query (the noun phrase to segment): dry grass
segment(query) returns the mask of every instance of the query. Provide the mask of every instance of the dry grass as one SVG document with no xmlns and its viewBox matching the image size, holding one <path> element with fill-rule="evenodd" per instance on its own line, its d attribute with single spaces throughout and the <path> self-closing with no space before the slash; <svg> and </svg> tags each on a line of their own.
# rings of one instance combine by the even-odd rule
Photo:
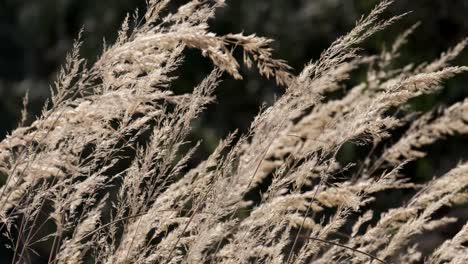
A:
<svg viewBox="0 0 468 264">
<path fill-rule="evenodd" d="M 79 55 L 80 41 L 76 44 L 52 89 L 52 96 L 39 118 L 31 125 L 17 128 L 0 145 L 0 171 L 8 178 L 0 190 L 0 209 L 1 229 L 13 254 L 12 263 L 363 263 L 468 263 L 467 225 L 462 226 L 456 217 L 440 214 L 450 208 L 468 205 L 468 163 L 461 163 L 445 174 L 423 184 L 413 184 L 401 171 L 408 162 L 424 157 L 423 148 L 444 137 L 468 133 L 468 99 L 449 107 L 444 111 L 421 115 L 406 108 L 409 99 L 439 91 L 444 80 L 468 71 L 468 67 L 450 66 L 450 62 L 468 45 L 466 39 L 433 62 L 396 68 L 393 63 L 399 56 L 399 50 L 415 27 L 401 34 L 389 49 L 376 56 L 362 56 L 358 45 L 375 33 L 397 21 L 401 16 L 383 20 L 379 18 L 392 1 L 382 1 L 347 34 L 334 42 L 318 59 L 306 65 L 299 75 L 293 76 L 287 63 L 273 58 L 268 39 L 254 35 L 232 34 L 220 37 L 209 31 L 207 22 L 225 1 L 191 1 L 172 13 L 164 12 L 170 0 L 148 0 L 148 10 L 142 18 L 125 19 L 116 44 L 106 46 L 101 57 L 90 67 Z M 259 113 L 246 135 L 229 135 L 205 161 L 187 171 L 186 165 L 198 146 L 182 152 L 192 122 L 214 98 L 213 94 L 224 71 L 236 79 L 241 78 L 238 62 L 232 54 L 235 49 L 242 49 L 244 63 L 285 87 L 285 93 L 272 105 Z M 170 90 L 186 48 L 198 49 L 213 62 L 214 70 L 190 94 L 176 95 Z M 417 237 L 455 223 L 459 226 L 456 236 L 440 242 L 429 251 L 419 246 Z M 372 146 L 367 157 L 352 164 L 342 164 L 337 159 L 337 153 L 345 143 Z M 373 207 L 376 201 L 396 190 L 405 190 L 413 195 L 395 207 L 377 210 Z M 367 68 L 367 78 L 338 98 L 330 99 L 326 95 L 343 89 L 355 69 Z M 398 139 L 393 132 L 406 127 L 406 133 Z"/>
</svg>

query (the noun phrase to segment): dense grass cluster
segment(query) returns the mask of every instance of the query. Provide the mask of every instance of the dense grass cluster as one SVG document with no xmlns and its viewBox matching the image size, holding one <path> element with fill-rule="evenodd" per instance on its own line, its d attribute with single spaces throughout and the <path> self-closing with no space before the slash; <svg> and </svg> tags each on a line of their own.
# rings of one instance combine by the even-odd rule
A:
<svg viewBox="0 0 468 264">
<path fill-rule="evenodd" d="M 149 0 L 144 16 L 130 16 L 124 21 L 115 44 L 105 46 L 101 57 L 91 66 L 79 56 L 80 40 L 76 44 L 52 89 L 52 96 L 35 122 L 15 129 L 0 145 L 0 170 L 4 183 L 0 190 L 0 229 L 12 253 L 11 263 L 369 263 L 468 263 L 468 227 L 465 215 L 454 214 L 453 210 L 468 206 L 468 163 L 462 161 L 443 175 L 436 175 L 429 181 L 416 183 L 402 171 L 406 164 L 425 156 L 424 148 L 445 137 L 468 134 L 468 99 L 438 111 L 415 113 L 408 106 L 411 99 L 439 91 L 443 81 L 468 71 L 468 67 L 449 65 L 468 44 L 467 38 L 432 62 L 398 66 L 399 50 L 416 26 L 398 36 L 392 45 L 375 55 L 363 54 L 359 48 L 360 43 L 403 17 L 379 18 L 392 1 L 382 1 L 346 35 L 336 40 L 317 60 L 309 62 L 296 77 L 286 62 L 273 58 L 269 39 L 254 35 L 234 34 L 219 36 L 209 31 L 208 21 L 225 1 L 191 1 L 175 10 L 166 10 L 170 0 Z M 250 68 L 256 68 L 262 76 L 274 79 L 285 91 L 272 105 L 262 108 L 245 135 L 235 132 L 221 142 L 207 159 L 192 167 L 187 166 L 200 144 L 187 142 L 193 120 L 215 99 L 213 94 L 223 75 L 242 79 L 234 52 L 241 50 L 243 64 Z M 214 64 L 214 70 L 190 94 L 175 94 L 170 90 L 182 62 L 185 49 L 197 49 Z M 357 145 L 366 150 L 366 155 L 346 164 L 336 157 L 344 145 Z M 446 237 L 431 238 L 431 243 L 420 243 L 423 237 L 448 228 Z M 363 70 L 367 73 L 358 85 L 351 85 L 350 76 Z"/>
</svg>

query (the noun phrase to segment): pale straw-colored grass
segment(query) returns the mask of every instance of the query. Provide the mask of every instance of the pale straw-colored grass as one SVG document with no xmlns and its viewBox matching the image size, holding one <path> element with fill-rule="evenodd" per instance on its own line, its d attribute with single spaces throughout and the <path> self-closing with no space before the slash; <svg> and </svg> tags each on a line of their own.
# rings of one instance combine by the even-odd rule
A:
<svg viewBox="0 0 468 264">
<path fill-rule="evenodd" d="M 76 44 L 52 89 L 52 96 L 35 122 L 28 126 L 19 127 L 0 143 L 0 171 L 8 178 L 0 190 L 0 216 L 2 233 L 9 241 L 14 263 L 35 263 L 39 258 L 50 263 L 390 263 L 468 263 L 467 224 L 460 228 L 455 236 L 449 237 L 430 252 L 422 251 L 416 238 L 459 221 L 453 216 L 440 216 L 440 209 L 468 205 L 468 163 L 462 161 L 448 172 L 425 183 L 414 184 L 401 170 L 410 162 L 425 157 L 424 148 L 443 138 L 468 133 L 468 101 L 459 102 L 441 111 L 424 114 L 412 113 L 407 106 L 410 100 L 419 96 L 439 92 L 445 80 L 468 71 L 468 67 L 449 65 L 468 44 L 467 38 L 432 62 L 395 68 L 394 63 L 399 57 L 399 50 L 417 25 L 399 35 L 391 47 L 374 56 L 362 55 L 359 45 L 372 35 L 398 21 L 402 16 L 380 19 L 391 1 L 382 1 L 347 34 L 331 44 L 316 61 L 312 61 L 295 77 L 286 62 L 273 58 L 270 39 L 254 35 L 234 34 L 220 36 L 210 32 L 208 22 L 225 1 L 190 1 L 173 13 L 165 12 L 170 0 L 148 0 L 147 12 L 140 18 L 126 18 L 115 44 L 107 45 L 94 65 L 88 65 L 79 55 L 80 39 Z M 232 53 L 238 49 L 242 50 L 244 64 L 285 88 L 284 94 L 270 106 L 261 110 L 245 135 L 232 134 L 222 141 L 207 159 L 192 168 L 186 168 L 198 145 L 184 151 L 193 120 L 214 100 L 214 90 L 219 86 L 224 72 L 240 80 L 239 63 Z M 179 64 L 183 63 L 185 49 L 197 49 L 213 63 L 214 70 L 190 94 L 176 95 L 171 90 L 171 85 L 177 77 Z M 341 164 L 336 154 L 347 143 L 371 146 L 368 156 L 351 164 Z M 400 198 L 398 207 L 374 210 L 375 199 L 396 190 L 406 190 L 414 195 L 406 202 Z M 347 85 L 354 69 L 367 68 L 367 78 L 353 88 Z M 347 92 L 338 98 L 331 99 L 326 95 L 344 88 Z M 409 127 L 399 139 L 392 131 Z"/>
</svg>

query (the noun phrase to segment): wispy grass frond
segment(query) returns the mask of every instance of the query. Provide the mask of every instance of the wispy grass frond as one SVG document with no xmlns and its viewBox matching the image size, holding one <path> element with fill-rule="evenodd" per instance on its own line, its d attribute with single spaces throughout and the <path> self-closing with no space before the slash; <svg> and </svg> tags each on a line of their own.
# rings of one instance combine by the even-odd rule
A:
<svg viewBox="0 0 468 264">
<path fill-rule="evenodd" d="M 81 43 L 79 38 L 52 88 L 52 94 L 40 117 L 29 126 L 19 127 L 0 143 L 0 176 L 7 178 L 0 188 L 0 228 L 12 253 L 12 263 L 36 263 L 38 258 L 50 263 L 378 263 L 465 263 L 467 249 L 467 225 L 461 222 L 467 218 L 450 212 L 468 205 L 468 165 L 460 158 L 459 165 L 423 181 L 416 182 L 405 168 L 426 155 L 427 147 L 445 138 L 468 134 L 468 101 L 457 102 L 443 110 L 423 114 L 413 113 L 408 106 L 413 98 L 441 91 L 444 81 L 468 71 L 468 66 L 449 66 L 468 44 L 466 38 L 432 62 L 398 66 L 399 51 L 418 24 L 397 36 L 391 48 L 374 55 L 363 55 L 359 45 L 374 34 L 388 27 L 403 17 L 380 18 L 393 1 L 382 1 L 347 34 L 333 42 L 316 61 L 312 61 L 295 77 L 286 61 L 274 58 L 270 39 L 241 33 L 221 36 L 211 32 L 208 23 L 225 1 L 189 1 L 175 10 L 170 9 L 171 0 L 148 0 L 146 13 L 141 17 L 125 18 L 115 44 L 105 45 L 102 55 L 90 66 L 79 54 Z M 191 162 L 200 144 L 188 141 L 193 122 L 215 99 L 215 91 L 222 83 L 223 73 L 236 79 L 242 79 L 237 52 L 239 48 L 246 68 L 256 68 L 261 75 L 287 88 L 271 106 L 262 108 L 245 135 L 235 132 L 222 141 L 207 159 L 196 164 Z M 187 94 L 175 94 L 171 88 L 183 63 L 186 49 L 195 49 L 212 62 L 214 70 Z M 345 162 L 339 154 L 349 145 L 366 146 L 365 157 Z M 431 246 L 420 246 L 421 237 L 451 227 L 452 235 L 434 241 Z M 364 68 L 367 72 L 357 85 L 349 85 L 355 70 Z"/>
</svg>

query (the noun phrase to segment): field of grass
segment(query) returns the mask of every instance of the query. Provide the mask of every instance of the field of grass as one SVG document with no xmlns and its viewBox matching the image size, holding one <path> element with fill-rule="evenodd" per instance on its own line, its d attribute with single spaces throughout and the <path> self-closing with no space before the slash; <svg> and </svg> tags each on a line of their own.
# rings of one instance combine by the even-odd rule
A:
<svg viewBox="0 0 468 264">
<path fill-rule="evenodd" d="M 431 147 L 447 140 L 464 142 L 468 133 L 468 98 L 445 107 L 417 113 L 410 103 L 426 95 L 437 95 L 445 81 L 468 72 L 468 66 L 451 65 L 468 44 L 468 37 L 430 62 L 402 65 L 400 51 L 419 24 L 409 28 L 374 55 L 360 48 L 363 42 L 410 14 L 385 18 L 385 12 L 393 2 L 385 0 L 356 22 L 355 27 L 324 50 L 319 59 L 310 61 L 296 75 L 286 61 L 276 58 L 269 38 L 241 33 L 219 35 L 212 32 L 208 23 L 224 5 L 224 0 L 208 1 L 192 0 L 174 10 L 168 8 L 171 0 L 149 0 L 144 14 L 127 16 L 114 44 L 106 43 L 100 57 L 90 64 L 80 55 L 81 33 L 51 89 L 51 97 L 33 124 L 27 124 L 27 99 L 20 124 L 0 144 L 0 229 L 4 242 L 1 246 L 10 253 L 7 263 L 368 263 L 468 263 L 468 165 L 461 155 L 438 174 L 419 180 L 412 177 L 410 167 L 431 152 Z M 215 92 L 227 78 L 242 79 L 241 65 L 276 83 L 282 93 L 274 102 L 261 108 L 247 132 L 232 131 L 205 160 L 198 162 L 193 158 L 202 144 L 192 138 L 193 123 L 208 106 L 216 103 Z M 197 51 L 212 62 L 213 71 L 187 93 L 176 93 L 170 88 L 179 78 L 180 67 L 191 67 L 186 52 Z M 349 149 L 359 154 L 344 155 Z"/>
</svg>

